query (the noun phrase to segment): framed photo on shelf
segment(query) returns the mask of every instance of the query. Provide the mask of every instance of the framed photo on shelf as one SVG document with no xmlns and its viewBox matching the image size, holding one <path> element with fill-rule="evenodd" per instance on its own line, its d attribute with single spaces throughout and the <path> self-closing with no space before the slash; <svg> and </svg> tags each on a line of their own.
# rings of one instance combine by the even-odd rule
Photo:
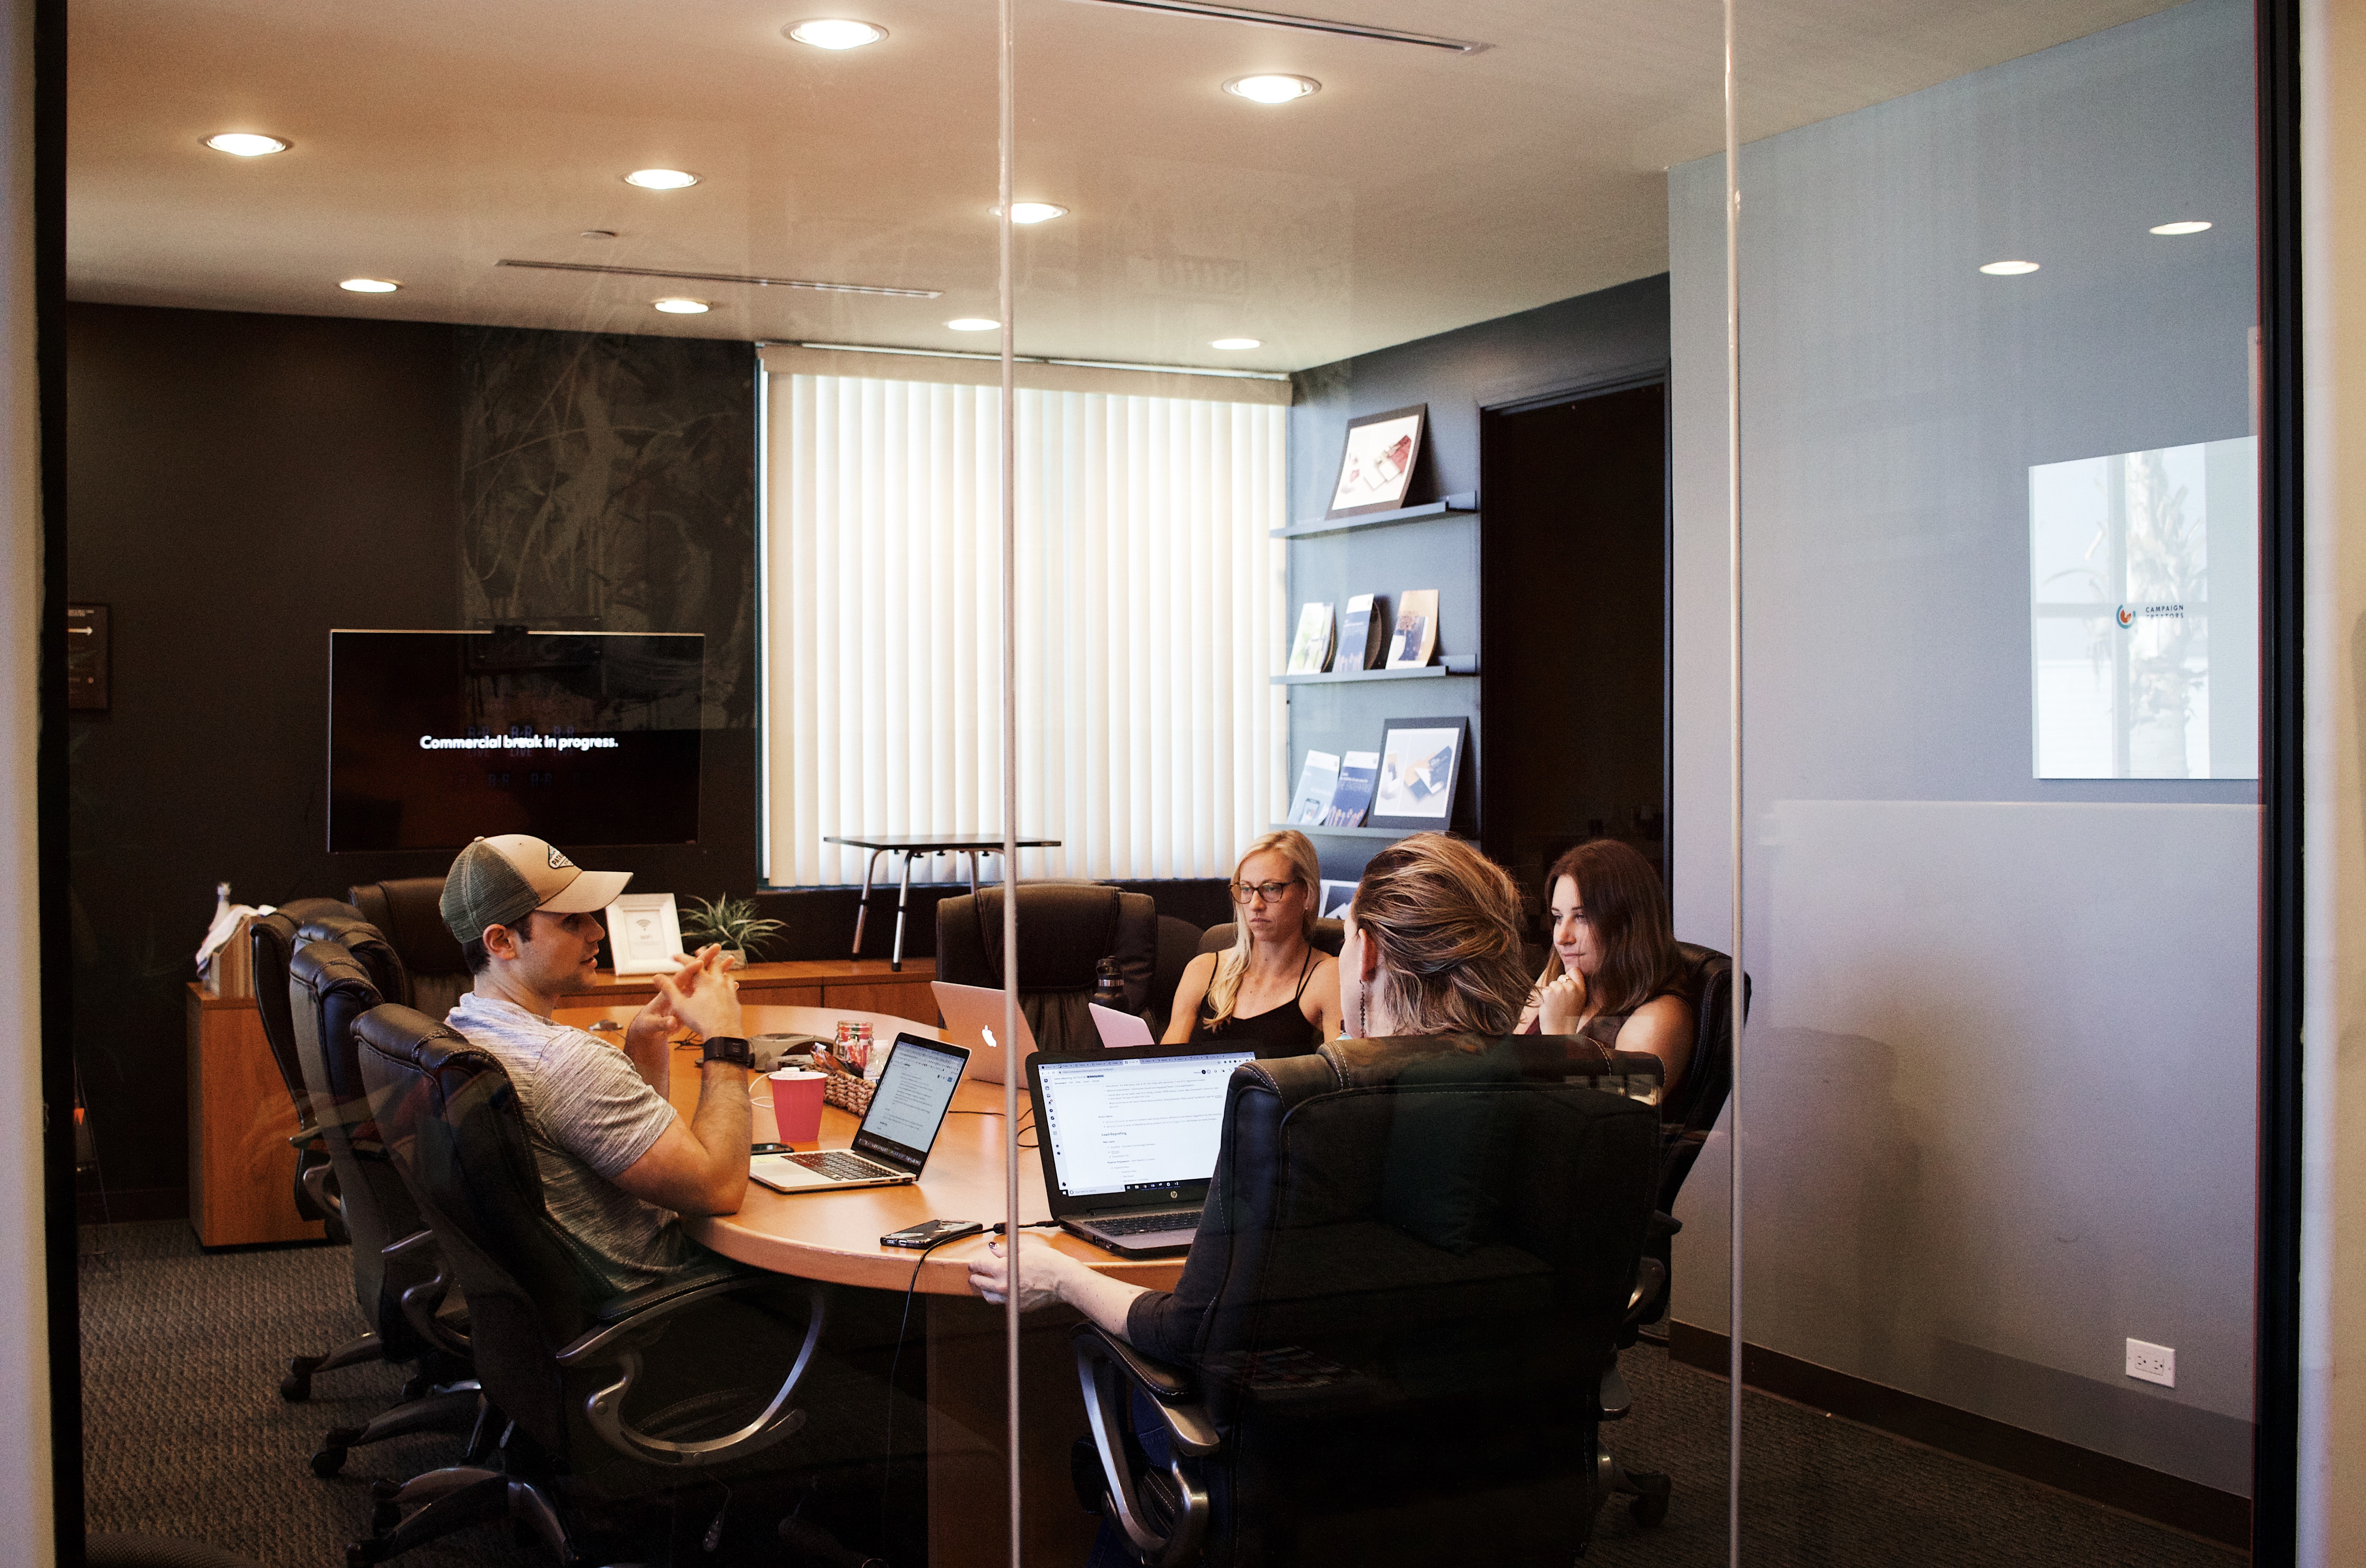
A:
<svg viewBox="0 0 2366 1568">
<path fill-rule="evenodd" d="M 1453 818 L 1453 804 L 1468 733 L 1468 717 L 1392 719 L 1386 723 L 1378 774 L 1369 821 L 1372 827 L 1408 830 L 1448 830 Z"/>
<path fill-rule="evenodd" d="M 1318 919 L 1341 919 L 1351 902 L 1358 885 L 1357 881 L 1324 879 L 1320 884 Z"/>
<path fill-rule="evenodd" d="M 1421 453 L 1425 431 L 1426 405 L 1423 404 L 1353 420 L 1347 425 L 1340 470 L 1325 521 L 1402 508 Z"/>
<path fill-rule="evenodd" d="M 674 894 L 622 894 L 604 910 L 612 959 L 615 975 L 669 973 L 674 968 L 672 957 L 682 951 L 678 912 Z"/>
</svg>

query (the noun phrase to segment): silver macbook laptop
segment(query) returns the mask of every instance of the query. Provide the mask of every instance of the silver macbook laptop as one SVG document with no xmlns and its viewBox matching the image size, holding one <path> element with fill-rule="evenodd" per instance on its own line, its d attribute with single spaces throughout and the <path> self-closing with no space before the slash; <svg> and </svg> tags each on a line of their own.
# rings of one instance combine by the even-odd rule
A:
<svg viewBox="0 0 2366 1568">
<path fill-rule="evenodd" d="M 931 989 L 945 1023 L 945 1032 L 970 1048 L 973 1075 L 986 1083 L 1006 1083 L 1007 1051 L 1001 1038 L 1005 1021 L 1003 990 L 933 980 Z M 1022 1062 L 1037 1049 L 1023 1012 L 1018 1016 L 1015 1043 Z"/>
<path fill-rule="evenodd" d="M 918 1179 L 966 1064 L 968 1054 L 963 1048 L 901 1033 L 892 1047 L 851 1149 L 758 1156 L 750 1159 L 749 1179 L 783 1193 L 833 1189 L 908 1184 Z"/>
<path fill-rule="evenodd" d="M 1037 1054 L 1027 1064 L 1050 1212 L 1065 1229 L 1125 1256 L 1149 1256 L 1187 1250 L 1194 1237 L 1220 1148 L 1227 1089 L 1234 1068 L 1256 1057 L 1252 1048 L 1212 1050 L 1202 1043 L 1073 1054 Z"/>
</svg>

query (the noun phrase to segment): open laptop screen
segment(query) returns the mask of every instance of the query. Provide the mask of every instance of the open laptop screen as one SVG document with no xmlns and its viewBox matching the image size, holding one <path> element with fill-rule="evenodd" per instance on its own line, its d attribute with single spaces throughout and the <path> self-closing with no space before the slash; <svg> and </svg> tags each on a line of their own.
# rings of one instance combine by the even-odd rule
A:
<svg viewBox="0 0 2366 1568">
<path fill-rule="evenodd" d="M 946 1113 L 968 1055 L 963 1049 L 902 1034 L 896 1041 L 852 1145 L 856 1151 L 918 1172 L 924 1163 Z"/>
<path fill-rule="evenodd" d="M 1179 1047 L 1065 1057 L 1037 1056 L 1031 1065 L 1040 1098 L 1042 1147 L 1053 1201 L 1138 1192 L 1150 1201 L 1210 1180 L 1220 1149 L 1227 1085 L 1234 1066 L 1255 1059 L 1254 1049 L 1211 1051 Z"/>
</svg>

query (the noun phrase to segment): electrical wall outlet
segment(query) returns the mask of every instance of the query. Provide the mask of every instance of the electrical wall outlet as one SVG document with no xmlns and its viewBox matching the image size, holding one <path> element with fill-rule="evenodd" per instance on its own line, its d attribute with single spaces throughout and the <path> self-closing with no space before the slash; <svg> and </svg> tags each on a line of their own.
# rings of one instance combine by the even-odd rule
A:
<svg viewBox="0 0 2366 1568">
<path fill-rule="evenodd" d="M 2125 1342 L 2125 1373 L 2127 1377 L 2174 1388 L 2176 1382 L 2174 1348 L 2128 1337 Z"/>
</svg>

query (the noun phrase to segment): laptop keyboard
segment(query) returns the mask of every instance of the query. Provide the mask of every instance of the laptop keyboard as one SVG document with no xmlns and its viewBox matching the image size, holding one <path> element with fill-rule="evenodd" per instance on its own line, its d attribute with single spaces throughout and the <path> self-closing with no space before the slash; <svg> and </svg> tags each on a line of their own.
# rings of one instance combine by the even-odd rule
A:
<svg viewBox="0 0 2366 1568">
<path fill-rule="evenodd" d="M 1194 1210 L 1163 1213 L 1107 1219 L 1096 1219 L 1088 1223 L 1096 1230 L 1110 1235 L 1128 1235 L 1197 1228 L 1201 1212 Z"/>
<path fill-rule="evenodd" d="M 860 1179 L 904 1174 L 862 1157 L 839 1151 L 819 1151 L 787 1155 L 783 1157 L 809 1170 L 833 1179 Z"/>
</svg>

